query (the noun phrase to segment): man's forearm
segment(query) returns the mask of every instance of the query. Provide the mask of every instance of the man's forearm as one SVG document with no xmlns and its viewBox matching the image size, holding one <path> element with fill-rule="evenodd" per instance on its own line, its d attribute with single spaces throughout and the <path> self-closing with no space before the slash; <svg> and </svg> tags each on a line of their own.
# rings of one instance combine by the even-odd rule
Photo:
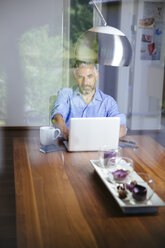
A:
<svg viewBox="0 0 165 248">
<path fill-rule="evenodd" d="M 54 121 L 54 123 L 55 127 L 60 129 L 61 133 L 61 135 L 62 135 L 64 139 L 68 140 L 69 132 L 69 130 L 68 130 L 65 122 L 61 114 L 56 114 L 53 119 Z"/>
<path fill-rule="evenodd" d="M 120 131 L 119 136 L 120 138 L 124 136 L 126 136 L 127 131 L 125 126 L 124 125 L 120 125 Z"/>
</svg>

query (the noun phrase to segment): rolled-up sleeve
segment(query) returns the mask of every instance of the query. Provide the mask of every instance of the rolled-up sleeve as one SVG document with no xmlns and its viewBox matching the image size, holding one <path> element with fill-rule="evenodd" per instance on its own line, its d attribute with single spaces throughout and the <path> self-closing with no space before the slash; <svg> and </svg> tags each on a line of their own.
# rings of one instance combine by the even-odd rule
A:
<svg viewBox="0 0 165 248">
<path fill-rule="evenodd" d="M 118 106 L 115 100 L 111 97 L 111 99 L 109 99 L 107 106 L 107 115 L 108 113 L 107 117 L 120 117 L 120 125 L 125 125 L 126 127 L 126 118 L 125 114 L 119 112 Z"/>
<path fill-rule="evenodd" d="M 65 88 L 63 89 L 61 89 L 58 93 L 58 97 L 54 104 L 54 105 L 51 112 L 51 119 L 53 119 L 54 115 L 57 114 L 61 114 L 64 120 L 66 120 L 67 117 L 69 112 L 69 89 Z"/>
</svg>

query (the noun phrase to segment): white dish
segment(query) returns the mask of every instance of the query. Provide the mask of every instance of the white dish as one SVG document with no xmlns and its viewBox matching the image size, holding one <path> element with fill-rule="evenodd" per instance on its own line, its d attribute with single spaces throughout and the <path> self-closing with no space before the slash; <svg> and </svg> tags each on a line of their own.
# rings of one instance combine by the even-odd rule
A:
<svg viewBox="0 0 165 248">
<path fill-rule="evenodd" d="M 120 199 L 118 195 L 117 188 L 115 184 L 114 183 L 107 180 L 108 174 L 108 169 L 105 169 L 98 166 L 97 163 L 99 163 L 99 160 L 90 160 L 90 161 L 94 168 L 96 172 L 100 177 L 103 182 L 106 186 L 124 213 L 132 214 L 137 213 L 154 213 L 158 211 L 158 207 L 160 207 L 165 206 L 165 202 L 163 202 L 161 198 L 154 192 L 152 197 L 149 201 L 145 202 L 138 202 L 137 204 L 133 204 L 129 201 Z M 132 176 L 134 180 L 138 179 L 138 176 L 136 172 L 134 170 L 132 173 Z"/>
</svg>

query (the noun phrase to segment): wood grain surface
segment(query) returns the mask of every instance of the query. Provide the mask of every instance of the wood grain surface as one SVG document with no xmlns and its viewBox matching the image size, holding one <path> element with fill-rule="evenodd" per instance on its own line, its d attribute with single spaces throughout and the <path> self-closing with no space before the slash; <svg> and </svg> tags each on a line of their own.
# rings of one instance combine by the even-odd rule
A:
<svg viewBox="0 0 165 248">
<path fill-rule="evenodd" d="M 17 243 L 19 248 L 26 247 L 31 248 L 46 247 L 60 248 L 67 247 L 102 247 L 138 247 L 164 247 L 165 241 L 165 207 L 159 208 L 158 214 L 132 215 L 130 216 L 123 213 L 94 170 L 90 163 L 90 159 L 97 159 L 97 152 L 76 152 L 70 153 L 63 151 L 54 152 L 45 154 L 39 153 L 39 140 L 36 138 L 16 138 L 14 141 L 14 162 L 16 205 Z M 141 136 L 125 137 L 135 141 L 139 147 L 136 151 L 128 148 L 123 149 L 123 155 L 134 159 L 135 171 L 143 171 L 152 175 L 155 181 L 156 187 L 155 189 L 159 196 L 165 201 L 165 149 L 151 138 L 147 136 Z"/>
</svg>

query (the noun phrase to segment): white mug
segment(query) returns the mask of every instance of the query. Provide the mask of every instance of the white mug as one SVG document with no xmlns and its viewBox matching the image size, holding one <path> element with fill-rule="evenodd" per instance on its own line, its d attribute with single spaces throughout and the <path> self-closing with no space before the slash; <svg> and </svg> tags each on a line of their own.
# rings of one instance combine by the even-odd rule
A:
<svg viewBox="0 0 165 248">
<path fill-rule="evenodd" d="M 42 126 L 44 127 L 40 127 L 40 143 L 43 145 L 48 145 L 53 144 L 55 139 L 56 139 L 60 136 L 61 132 L 60 129 L 49 126 Z"/>
</svg>

